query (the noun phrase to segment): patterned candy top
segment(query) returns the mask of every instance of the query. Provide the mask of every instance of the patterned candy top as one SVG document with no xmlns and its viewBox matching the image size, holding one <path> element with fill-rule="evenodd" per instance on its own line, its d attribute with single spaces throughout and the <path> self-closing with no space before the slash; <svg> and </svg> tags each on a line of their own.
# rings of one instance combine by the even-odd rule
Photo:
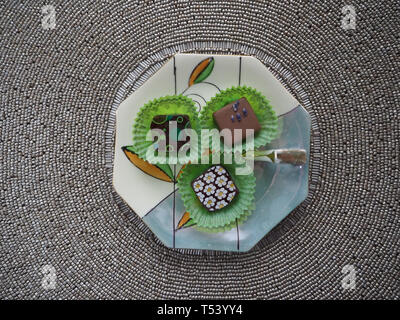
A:
<svg viewBox="0 0 400 320">
<path fill-rule="evenodd" d="M 192 182 L 192 187 L 202 205 L 209 211 L 211 212 L 222 209 L 231 203 L 232 201 L 239 192 L 228 171 L 222 165 L 216 165 L 211 167 Z"/>
<path fill-rule="evenodd" d="M 158 115 L 154 116 L 151 124 L 150 129 L 157 129 L 162 130 L 165 134 L 158 142 L 157 150 L 162 151 L 170 152 L 175 150 L 175 148 L 177 152 L 183 145 L 189 141 L 189 136 L 183 141 L 178 141 L 178 138 L 181 131 L 188 128 L 191 128 L 189 117 L 188 115 L 181 115 L 177 114 L 175 115 Z M 173 120 L 176 123 L 175 132 L 170 132 L 170 124 Z M 162 140 L 165 140 L 165 144 Z"/>
</svg>

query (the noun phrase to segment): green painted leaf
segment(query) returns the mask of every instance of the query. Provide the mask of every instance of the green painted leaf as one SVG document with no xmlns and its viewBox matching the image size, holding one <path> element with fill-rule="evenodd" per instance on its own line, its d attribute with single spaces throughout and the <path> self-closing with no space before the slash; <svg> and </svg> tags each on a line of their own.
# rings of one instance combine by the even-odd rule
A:
<svg viewBox="0 0 400 320">
<path fill-rule="evenodd" d="M 138 157 L 137 153 L 135 151 L 133 146 L 126 146 L 121 148 L 125 154 L 130 161 L 134 165 L 144 172 L 158 179 L 169 182 L 173 182 L 174 176 L 171 167 L 167 164 L 159 164 L 155 165 L 151 164 L 144 160 Z"/>
<path fill-rule="evenodd" d="M 193 85 L 201 82 L 205 80 L 211 73 L 213 69 L 214 65 L 214 59 L 212 56 L 201 61 L 193 70 L 189 78 L 189 87 Z"/>
<path fill-rule="evenodd" d="M 205 71 L 201 72 L 199 76 L 195 79 L 194 83 L 199 83 L 203 81 L 210 75 L 213 70 L 215 62 L 213 58 L 210 63 L 208 65 L 204 70 Z"/>
</svg>

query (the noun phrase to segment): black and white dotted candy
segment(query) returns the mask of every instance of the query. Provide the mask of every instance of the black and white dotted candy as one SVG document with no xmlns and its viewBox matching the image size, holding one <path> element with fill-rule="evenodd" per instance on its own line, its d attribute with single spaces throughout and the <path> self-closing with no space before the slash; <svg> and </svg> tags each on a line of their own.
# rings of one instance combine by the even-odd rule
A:
<svg viewBox="0 0 400 320">
<path fill-rule="evenodd" d="M 192 182 L 192 187 L 202 205 L 210 212 L 222 209 L 228 205 L 234 198 L 238 192 L 238 190 L 227 170 L 219 164 L 211 167 Z"/>
</svg>

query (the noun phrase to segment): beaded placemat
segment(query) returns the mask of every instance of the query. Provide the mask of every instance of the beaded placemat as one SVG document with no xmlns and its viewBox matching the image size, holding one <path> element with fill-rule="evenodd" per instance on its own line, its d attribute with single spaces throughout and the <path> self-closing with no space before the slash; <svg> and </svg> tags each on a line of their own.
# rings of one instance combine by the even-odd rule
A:
<svg viewBox="0 0 400 320">
<path fill-rule="evenodd" d="M 398 5 L 396 1 L 361 1 L 348 8 L 345 1 L 250 1 L 148 1 L 52 1 L 51 5 L 44 1 L 0 2 L 1 138 L 0 198 L 1 202 L 0 298 L 291 298 L 400 298 L 400 205 L 399 200 L 400 100 L 398 83 L 399 25 Z M 311 114 L 312 124 L 310 175 L 310 193 L 307 199 L 250 252 L 234 253 L 169 249 L 163 246 L 141 221 L 123 203 L 115 193 L 111 184 L 115 108 L 132 92 L 142 84 L 176 52 L 250 54 L 262 61 Z"/>
</svg>

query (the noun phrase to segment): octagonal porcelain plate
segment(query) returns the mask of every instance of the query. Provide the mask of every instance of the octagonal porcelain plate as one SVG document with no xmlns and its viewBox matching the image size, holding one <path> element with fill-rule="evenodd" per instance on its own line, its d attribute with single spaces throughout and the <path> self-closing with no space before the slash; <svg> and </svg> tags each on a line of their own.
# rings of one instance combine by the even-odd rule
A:
<svg viewBox="0 0 400 320">
<path fill-rule="evenodd" d="M 248 56 L 188 54 L 176 54 L 138 89 L 121 103 L 116 113 L 115 151 L 114 156 L 113 179 L 114 188 L 120 196 L 166 246 L 173 248 L 200 249 L 231 251 L 248 251 L 305 199 L 308 193 L 308 155 L 306 164 L 301 166 L 255 161 L 256 189 L 256 209 L 244 223 L 229 231 L 212 234 L 196 230 L 191 222 L 173 182 L 167 179 L 160 179 L 133 164 L 136 160 L 127 156 L 125 147 L 132 145 L 132 127 L 138 110 L 148 101 L 165 95 L 182 94 L 193 99 L 199 111 L 209 99 L 220 91 L 233 86 L 244 85 L 257 89 L 269 100 L 277 115 L 280 132 L 279 137 L 265 148 L 270 149 L 281 149 L 290 148 L 305 149 L 309 155 L 310 133 L 310 118 L 308 113 L 262 63 L 256 58 Z"/>
</svg>

